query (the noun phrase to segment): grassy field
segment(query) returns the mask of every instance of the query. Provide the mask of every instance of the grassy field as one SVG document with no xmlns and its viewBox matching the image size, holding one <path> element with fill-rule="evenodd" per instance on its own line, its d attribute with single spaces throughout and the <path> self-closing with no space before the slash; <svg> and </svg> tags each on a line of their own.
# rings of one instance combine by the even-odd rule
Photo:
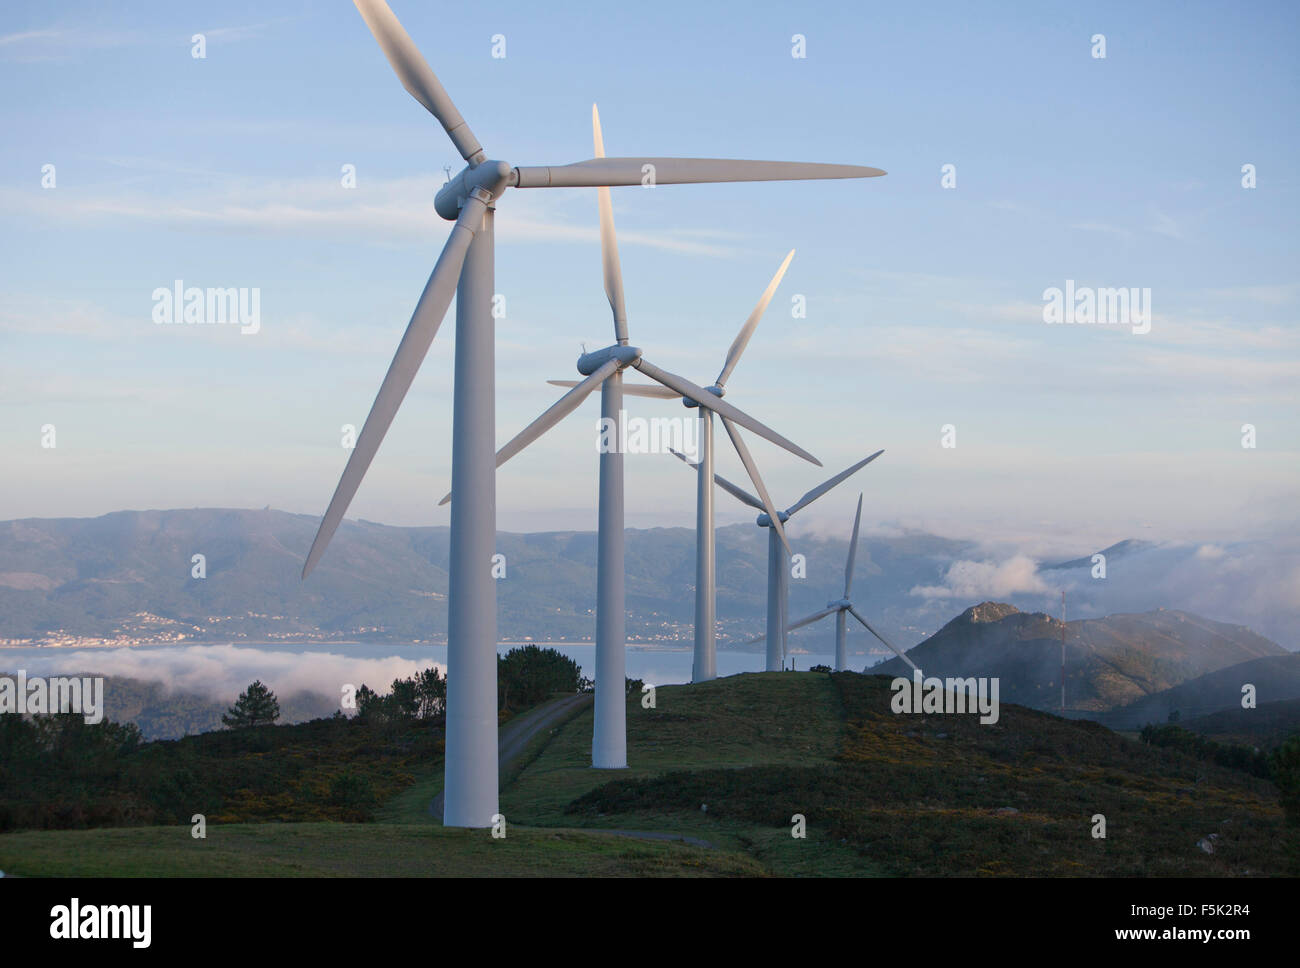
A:
<svg viewBox="0 0 1300 968">
<path fill-rule="evenodd" d="M 732 771 L 763 766 L 827 768 L 839 753 L 846 726 L 837 690 L 827 675 L 812 673 L 765 673 L 734 676 L 696 685 L 659 687 L 654 709 L 644 709 L 636 698 L 628 705 L 628 771 L 594 771 L 590 768 L 593 719 L 590 710 L 576 717 L 556 731 L 501 796 L 502 813 L 530 826 L 672 832 L 701 839 L 723 850 L 745 852 L 771 873 L 782 875 L 873 874 L 879 866 L 813 830 L 804 841 L 790 837 L 789 815 L 784 825 L 759 825 L 718 816 L 706 793 L 687 809 L 648 808 L 576 815 L 565 810 L 577 798 L 608 783 L 657 777 L 673 771 Z"/>
<path fill-rule="evenodd" d="M 744 855 L 697 848 L 678 843 L 631 840 L 593 833 L 508 829 L 506 838 L 494 840 L 489 831 L 452 830 L 433 825 L 289 823 L 285 824 L 234 824 L 209 827 L 206 840 L 192 840 L 188 827 L 145 827 L 11 833 L 0 837 L 0 870 L 21 876 L 132 877 L 305 876 L 750 876 L 763 874 L 761 866 Z"/>
<path fill-rule="evenodd" d="M 0 869 L 24 875 L 280 875 L 835 876 L 1244 876 L 1297 874 L 1295 830 L 1287 830 L 1271 783 L 1167 750 L 1146 746 L 1091 723 L 1069 721 L 1022 707 L 1002 705 L 999 723 L 984 726 L 971 716 L 898 716 L 889 711 L 889 679 L 855 674 L 763 673 L 658 689 L 654 709 L 628 702 L 629 770 L 593 771 L 590 765 L 592 718 L 590 707 L 538 735 L 507 773 L 500 800 L 509 836 L 495 841 L 487 831 L 445 830 L 427 808 L 442 786 L 441 770 L 430 766 L 375 811 L 376 823 L 211 824 L 206 842 L 190 840 L 188 825 L 13 833 L 0 836 Z M 710 846 L 630 838 L 619 833 L 658 833 L 695 838 Z M 806 838 L 790 836 L 796 813 L 806 818 Z M 1097 814 L 1106 816 L 1106 838 L 1092 836 Z"/>
</svg>

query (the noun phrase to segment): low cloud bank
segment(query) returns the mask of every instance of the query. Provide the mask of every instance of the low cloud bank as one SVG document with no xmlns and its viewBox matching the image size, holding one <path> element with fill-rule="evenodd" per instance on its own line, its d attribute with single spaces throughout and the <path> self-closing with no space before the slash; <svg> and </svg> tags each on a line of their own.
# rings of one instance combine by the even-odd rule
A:
<svg viewBox="0 0 1300 968">
<path fill-rule="evenodd" d="M 1022 593 L 1045 593 L 1050 590 L 1038 573 L 1038 564 L 1030 557 L 1020 554 L 1000 563 L 993 561 L 960 560 L 949 566 L 941 585 L 914 586 L 909 594 L 931 599 L 953 598 L 967 600 L 1003 599 Z"/>
<path fill-rule="evenodd" d="M 1300 648 L 1300 540 L 1284 536 L 1275 541 L 1216 544 L 1194 543 L 1164 543 L 1108 557 L 1105 578 L 1092 577 L 1091 553 L 1081 556 L 1089 563 L 1062 570 L 1022 553 L 979 560 L 958 560 L 947 567 L 939 583 L 913 585 L 908 595 L 924 600 L 930 608 L 949 602 L 963 607 L 988 599 L 1004 600 L 1024 610 L 1059 612 L 1059 594 L 1063 589 L 1068 595 L 1071 618 L 1090 618 L 1128 612 L 1144 612 L 1163 607 L 1193 613 L 1215 621 L 1244 626 L 1293 650 Z"/>
<path fill-rule="evenodd" d="M 169 691 L 205 696 L 221 702 L 233 701 L 254 679 L 260 679 L 282 699 L 300 692 L 307 692 L 338 698 L 344 684 L 365 684 L 379 692 L 387 692 L 394 679 L 408 677 L 434 665 L 445 673 L 445 663 L 397 657 L 371 658 L 338 653 L 273 651 L 227 645 L 195 645 L 173 649 L 133 649 L 49 650 L 49 655 L 28 657 L 21 664 L 29 675 L 45 676 L 86 673 L 162 682 Z"/>
</svg>

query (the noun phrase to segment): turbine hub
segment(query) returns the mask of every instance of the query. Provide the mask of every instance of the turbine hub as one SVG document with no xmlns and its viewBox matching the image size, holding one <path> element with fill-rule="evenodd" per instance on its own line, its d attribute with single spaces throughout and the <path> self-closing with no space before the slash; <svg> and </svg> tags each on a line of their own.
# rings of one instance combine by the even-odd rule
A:
<svg viewBox="0 0 1300 968">
<path fill-rule="evenodd" d="M 480 188 L 489 193 L 494 200 L 500 196 L 513 177 L 514 169 L 504 161 L 485 160 L 474 166 L 467 166 L 439 190 L 435 197 L 435 210 L 444 219 L 455 221 L 459 215 L 460 208 L 475 188 Z"/>
<path fill-rule="evenodd" d="M 725 390 L 716 384 L 703 389 L 709 392 L 720 398 L 724 396 Z M 685 407 L 690 408 L 698 408 L 699 404 L 693 399 L 684 397 L 682 401 Z"/>
<path fill-rule="evenodd" d="M 639 359 L 642 355 L 642 350 L 638 347 L 622 344 L 615 344 L 599 350 L 585 353 L 580 356 L 577 362 L 577 368 L 580 374 L 586 376 L 592 374 L 611 359 L 617 360 L 625 367 Z"/>
</svg>

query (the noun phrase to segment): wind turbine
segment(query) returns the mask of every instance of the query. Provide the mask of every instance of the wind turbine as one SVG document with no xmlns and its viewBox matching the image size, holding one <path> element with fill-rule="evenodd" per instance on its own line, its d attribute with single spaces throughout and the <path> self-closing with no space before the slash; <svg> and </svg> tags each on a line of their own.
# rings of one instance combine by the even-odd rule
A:
<svg viewBox="0 0 1300 968">
<path fill-rule="evenodd" d="M 713 491 L 710 481 L 714 464 L 714 442 L 713 411 L 690 396 L 681 399 L 685 406 L 699 410 L 699 458 L 698 467 L 696 533 L 696 563 L 693 682 L 716 679 L 716 560 Z M 733 371 L 794 256 L 793 249 L 787 255 L 728 350 L 723 367 L 714 383 L 704 389 L 720 398 L 724 395 L 726 382 Z M 663 387 L 628 387 L 624 389 L 628 394 L 673 398 L 676 393 Z M 757 474 L 747 463 L 746 467 L 764 499 L 756 505 L 762 510 L 775 512 Z M 733 421 L 723 415 L 723 425 L 744 461 L 745 453 Z M 774 531 L 788 555 L 790 548 L 782 527 L 783 519 L 776 513 Z M 573 381 L 547 381 L 558 386 L 577 386 Z"/>
<path fill-rule="evenodd" d="M 844 592 L 842 598 L 828 603 L 826 608 L 803 618 L 786 627 L 787 632 L 809 625 L 832 614 L 836 614 L 836 647 L 835 670 L 840 671 L 847 669 L 846 633 L 847 616 L 851 615 L 873 635 L 892 650 L 918 674 L 919 669 L 907 655 L 877 631 L 856 609 L 850 599 L 852 581 L 858 541 L 862 506 L 862 495 L 860 494 L 845 570 Z"/>
<path fill-rule="evenodd" d="M 719 475 L 713 475 L 714 482 L 739 500 L 761 512 L 756 523 L 761 527 L 768 529 L 768 570 L 767 615 L 765 636 L 749 640 L 746 644 L 766 640 L 766 671 L 779 671 L 783 669 L 786 652 L 786 632 L 790 551 L 783 533 L 771 526 L 773 521 L 783 523 L 800 510 L 812 503 L 881 455 L 884 450 L 879 450 L 813 488 L 787 509 L 774 515 L 758 498 Z M 675 450 L 674 454 L 690 466 L 700 467 Z"/>
<path fill-rule="evenodd" d="M 306 579 L 326 549 L 428 351 L 454 294 L 457 298 L 452 451 L 452 490 L 471 497 L 459 502 L 451 513 L 444 825 L 486 828 L 497 811 L 496 590 L 489 566 L 495 541 L 495 398 L 493 298 L 494 294 L 494 207 L 507 188 L 567 187 L 869 177 L 885 173 L 870 167 L 711 159 L 628 158 L 595 159 L 562 166 L 519 167 L 489 158 L 430 67 L 384 0 L 353 0 L 405 89 L 439 121 L 467 166 L 438 191 L 433 205 L 440 216 L 455 223 L 422 293 L 318 530 L 302 573 Z"/>
<path fill-rule="evenodd" d="M 616 343 L 602 350 L 583 353 L 577 361 L 578 372 L 587 376 L 583 381 L 547 381 L 572 388 L 498 452 L 495 465 L 499 467 L 562 420 L 599 387 L 602 395 L 602 432 L 599 462 L 599 490 L 596 631 L 596 661 L 592 763 L 594 768 L 619 769 L 626 767 L 624 501 L 623 454 L 621 450 L 624 394 L 686 399 L 710 414 L 717 412 L 728 428 L 734 447 L 760 495 L 760 505 L 775 511 L 762 480 L 736 425 L 743 426 L 813 463 L 821 464 L 809 453 L 722 399 L 719 391 L 703 388 L 648 363 L 639 347 L 629 346 L 621 269 L 609 189 L 598 188 L 602 259 L 606 294 L 613 314 Z M 623 371 L 629 367 L 638 369 L 662 385 L 623 385 Z M 594 151 L 598 158 L 604 155 L 603 136 L 595 104 L 592 110 Z M 454 489 L 440 503 L 453 499 Z M 605 446 L 612 436 L 614 447 Z"/>
</svg>

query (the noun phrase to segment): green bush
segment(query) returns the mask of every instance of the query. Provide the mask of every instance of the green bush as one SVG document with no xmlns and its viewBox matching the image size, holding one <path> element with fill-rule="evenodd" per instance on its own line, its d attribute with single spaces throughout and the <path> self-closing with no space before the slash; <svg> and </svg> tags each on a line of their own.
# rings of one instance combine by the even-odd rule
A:
<svg viewBox="0 0 1300 968">
<path fill-rule="evenodd" d="M 529 645 L 512 649 L 506 655 L 498 657 L 498 696 L 500 709 L 522 709 L 537 705 L 556 693 L 575 693 L 583 691 L 583 681 L 578 663 L 554 649 Z"/>
</svg>

